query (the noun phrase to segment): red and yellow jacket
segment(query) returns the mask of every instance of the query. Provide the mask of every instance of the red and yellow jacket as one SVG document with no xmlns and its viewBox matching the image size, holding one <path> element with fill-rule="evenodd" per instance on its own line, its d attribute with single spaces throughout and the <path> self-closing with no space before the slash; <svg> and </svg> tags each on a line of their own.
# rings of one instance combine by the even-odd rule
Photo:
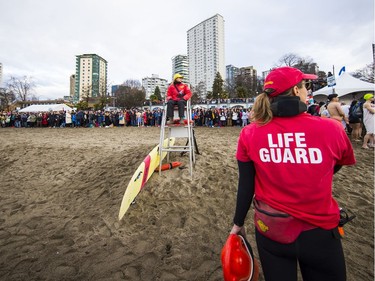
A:
<svg viewBox="0 0 375 281">
<path fill-rule="evenodd" d="M 167 101 L 170 100 L 178 101 L 179 100 L 183 99 L 187 101 L 188 100 L 191 98 L 192 94 L 188 86 L 189 85 L 187 85 L 183 83 L 175 83 L 177 84 L 172 83 L 169 87 L 167 91 Z"/>
</svg>

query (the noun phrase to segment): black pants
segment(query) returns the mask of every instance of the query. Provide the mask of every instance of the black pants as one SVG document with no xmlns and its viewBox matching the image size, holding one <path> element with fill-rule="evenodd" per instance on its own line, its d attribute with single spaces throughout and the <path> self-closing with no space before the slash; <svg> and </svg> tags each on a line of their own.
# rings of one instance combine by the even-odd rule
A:
<svg viewBox="0 0 375 281">
<path fill-rule="evenodd" d="M 183 99 L 182 99 L 178 101 L 170 100 L 167 103 L 167 117 L 169 118 L 173 118 L 174 114 L 174 106 L 177 105 L 178 107 L 178 111 L 180 119 L 184 118 L 184 109 L 186 105 L 186 101 Z"/>
<path fill-rule="evenodd" d="M 314 229 L 302 232 L 295 242 L 288 244 L 281 244 L 267 238 L 256 230 L 256 240 L 260 259 L 264 275 L 266 281 L 297 281 L 297 262 L 298 262 L 302 275 L 304 281 L 346 281 L 346 269 L 344 256 L 340 237 L 337 228 L 332 230 L 326 230 L 319 228 Z"/>
</svg>

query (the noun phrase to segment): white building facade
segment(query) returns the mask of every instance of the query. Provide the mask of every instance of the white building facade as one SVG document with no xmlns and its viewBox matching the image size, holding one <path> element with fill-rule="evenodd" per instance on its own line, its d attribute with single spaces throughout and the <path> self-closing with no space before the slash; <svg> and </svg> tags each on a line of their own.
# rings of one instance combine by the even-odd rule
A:
<svg viewBox="0 0 375 281">
<path fill-rule="evenodd" d="M 73 101 L 77 102 L 89 97 L 96 98 L 108 95 L 107 94 L 107 61 L 101 57 L 95 54 L 85 54 L 81 55 L 76 55 L 76 64 L 75 85 Z"/>
<path fill-rule="evenodd" d="M 142 79 L 142 86 L 145 90 L 146 95 L 146 99 L 149 100 L 151 95 L 153 95 L 157 86 L 158 86 L 161 94 L 162 98 L 164 98 L 169 85 L 167 79 L 159 78 L 159 76 L 153 73 L 151 77 L 147 77 Z"/>
<path fill-rule="evenodd" d="M 187 31 L 188 62 L 189 64 L 189 81 L 191 86 L 195 87 L 203 83 L 206 91 L 212 91 L 213 82 L 218 71 L 225 82 L 226 77 L 225 76 L 225 51 L 224 28 L 224 20 L 222 16 L 216 13 L 216 15 L 200 23 Z"/>
</svg>

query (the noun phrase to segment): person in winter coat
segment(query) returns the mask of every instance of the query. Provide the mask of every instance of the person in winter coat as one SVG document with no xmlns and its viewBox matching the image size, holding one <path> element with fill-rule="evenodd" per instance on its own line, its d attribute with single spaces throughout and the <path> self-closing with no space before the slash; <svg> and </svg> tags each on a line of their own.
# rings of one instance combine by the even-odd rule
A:
<svg viewBox="0 0 375 281">
<path fill-rule="evenodd" d="M 192 94 L 188 86 L 182 82 L 183 76 L 179 74 L 175 74 L 173 79 L 173 83 L 168 87 L 167 94 L 167 116 L 168 120 L 167 124 L 173 124 L 174 106 L 177 105 L 178 107 L 178 112 L 180 120 L 180 124 L 185 124 L 183 123 L 184 115 L 184 107 L 186 106 L 186 102 L 191 98 Z"/>
</svg>

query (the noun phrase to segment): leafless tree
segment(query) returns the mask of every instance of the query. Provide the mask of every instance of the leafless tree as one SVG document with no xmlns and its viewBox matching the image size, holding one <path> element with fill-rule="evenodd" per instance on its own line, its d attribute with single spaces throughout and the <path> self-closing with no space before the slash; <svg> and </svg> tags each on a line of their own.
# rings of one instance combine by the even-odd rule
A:
<svg viewBox="0 0 375 281">
<path fill-rule="evenodd" d="M 316 69 L 316 64 L 312 58 L 308 57 L 301 57 L 296 54 L 292 53 L 288 53 L 280 58 L 278 62 L 277 67 L 286 66 L 297 68 L 306 73 L 315 73 Z"/>
<path fill-rule="evenodd" d="M 139 80 L 135 80 L 130 79 L 126 80 L 123 84 L 124 86 L 128 86 L 128 87 L 137 89 L 141 89 L 142 85 L 140 81 Z"/>
<path fill-rule="evenodd" d="M 364 68 L 356 70 L 353 74 L 353 76 L 359 79 L 367 82 L 374 83 L 374 69 L 375 65 L 374 63 L 366 65 Z"/>
<path fill-rule="evenodd" d="M 225 86 L 226 91 L 228 92 L 229 98 L 234 98 L 236 95 L 236 85 L 234 79 L 228 79 L 227 77 L 226 81 Z"/>
<path fill-rule="evenodd" d="M 32 92 L 35 87 L 35 83 L 33 81 L 31 77 L 24 76 L 22 77 L 17 77 L 11 76 L 9 80 L 6 84 L 7 89 L 15 95 L 16 99 L 21 101 L 25 101 L 29 100 L 32 96 Z"/>
<path fill-rule="evenodd" d="M 136 87 L 134 88 L 125 85 L 121 85 L 117 91 L 115 92 L 116 100 L 116 106 L 127 108 L 139 107 L 142 106 L 145 101 L 145 97 L 146 95 L 144 90 Z"/>
<path fill-rule="evenodd" d="M 301 57 L 294 53 L 288 53 L 281 57 L 276 65 L 276 67 L 286 66 L 290 66 L 291 67 L 301 62 Z"/>
<path fill-rule="evenodd" d="M 191 87 L 192 95 L 192 104 L 200 102 L 204 97 L 206 86 L 205 87 L 205 82 L 201 81 L 197 86 L 193 87 Z"/>
</svg>

